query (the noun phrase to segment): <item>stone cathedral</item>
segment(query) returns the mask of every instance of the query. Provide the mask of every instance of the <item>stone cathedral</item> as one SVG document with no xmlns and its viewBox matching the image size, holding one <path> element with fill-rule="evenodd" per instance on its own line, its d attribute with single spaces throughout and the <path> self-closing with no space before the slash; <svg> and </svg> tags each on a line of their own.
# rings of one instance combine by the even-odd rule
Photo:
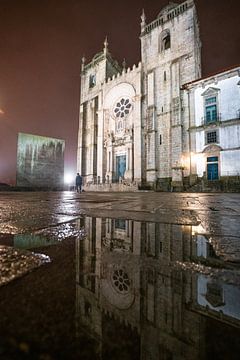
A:
<svg viewBox="0 0 240 360">
<path fill-rule="evenodd" d="M 121 67 L 111 56 L 106 38 L 102 51 L 96 54 L 89 63 L 82 59 L 80 112 L 78 142 L 78 162 L 77 167 L 84 180 L 84 185 L 90 189 L 107 190 L 131 190 L 149 188 L 160 190 L 181 189 L 183 185 L 183 179 L 190 175 L 185 172 L 182 162 L 183 154 L 189 151 L 189 144 L 187 98 L 181 91 L 183 84 L 189 83 L 201 77 L 201 46 L 198 22 L 194 0 L 188 0 L 180 4 L 171 3 L 162 9 L 154 21 L 148 25 L 143 11 L 141 19 L 140 39 L 141 43 L 141 60 L 137 65 L 127 69 L 124 63 Z"/>
</svg>

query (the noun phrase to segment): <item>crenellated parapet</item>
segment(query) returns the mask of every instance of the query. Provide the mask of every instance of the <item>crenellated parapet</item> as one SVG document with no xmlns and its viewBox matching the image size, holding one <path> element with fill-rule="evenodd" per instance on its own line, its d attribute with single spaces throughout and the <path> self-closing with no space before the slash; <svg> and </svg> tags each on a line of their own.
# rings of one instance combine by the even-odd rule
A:
<svg viewBox="0 0 240 360">
<path fill-rule="evenodd" d="M 142 67 L 142 65 L 140 61 L 137 65 L 134 64 L 131 69 L 130 67 L 123 69 L 123 71 L 117 73 L 117 74 L 107 78 L 105 82 L 104 80 L 104 84 L 109 84 L 117 79 L 121 81 L 122 80 L 126 81 L 126 74 L 127 76 L 127 77 L 138 73 L 141 71 Z"/>
<path fill-rule="evenodd" d="M 149 33 L 154 29 L 160 26 L 178 16 L 182 14 L 188 9 L 194 5 L 194 1 L 192 0 L 188 0 L 183 3 L 179 5 L 179 4 L 172 3 L 168 5 L 159 13 L 158 17 L 154 21 L 149 24 L 145 24 L 145 14 L 144 17 L 144 21 L 142 15 L 141 30 L 141 36 L 143 36 Z"/>
</svg>

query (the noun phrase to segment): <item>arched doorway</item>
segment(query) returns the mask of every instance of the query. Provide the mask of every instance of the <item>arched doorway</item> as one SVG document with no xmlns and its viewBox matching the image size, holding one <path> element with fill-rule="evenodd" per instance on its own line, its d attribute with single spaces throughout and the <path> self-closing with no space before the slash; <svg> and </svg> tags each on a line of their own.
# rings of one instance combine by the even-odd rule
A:
<svg viewBox="0 0 240 360">
<path fill-rule="evenodd" d="M 220 153 L 221 149 L 219 146 L 215 145 L 208 145 L 204 150 L 205 158 L 206 170 L 206 174 L 207 180 L 211 181 L 215 181 L 219 179 L 220 173 Z"/>
</svg>

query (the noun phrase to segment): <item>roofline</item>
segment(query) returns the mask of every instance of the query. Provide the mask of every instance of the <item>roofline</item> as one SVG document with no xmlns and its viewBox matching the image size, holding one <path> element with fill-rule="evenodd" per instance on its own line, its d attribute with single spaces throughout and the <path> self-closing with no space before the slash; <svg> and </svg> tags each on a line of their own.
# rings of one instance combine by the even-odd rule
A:
<svg viewBox="0 0 240 360">
<path fill-rule="evenodd" d="M 184 89 L 185 89 L 191 85 L 202 81 L 203 80 L 210 78 L 217 75 L 225 73 L 232 70 L 237 70 L 239 68 L 240 70 L 240 64 L 236 65 L 234 65 L 230 67 L 226 68 L 216 72 L 214 72 L 208 75 L 192 81 L 187 83 L 183 84 L 181 88 Z"/>
</svg>

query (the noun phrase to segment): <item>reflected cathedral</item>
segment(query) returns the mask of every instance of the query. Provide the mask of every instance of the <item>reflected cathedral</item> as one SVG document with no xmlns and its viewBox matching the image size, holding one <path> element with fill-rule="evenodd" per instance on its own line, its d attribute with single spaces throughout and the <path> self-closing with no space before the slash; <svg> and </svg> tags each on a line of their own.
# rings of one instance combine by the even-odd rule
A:
<svg viewBox="0 0 240 360">
<path fill-rule="evenodd" d="M 232 279 L 233 272 L 230 264 L 224 271 L 224 276 L 218 276 L 223 263 L 214 246 L 201 227 L 159 223 L 143 223 L 131 220 L 87 217 L 79 220 L 78 226 L 85 229 L 85 236 L 76 238 L 76 324 L 77 330 L 84 327 L 87 333 L 98 342 L 98 358 L 131 359 L 192 359 L 205 359 L 210 357 L 235 359 L 239 350 L 237 342 L 232 340 L 232 350 L 219 338 L 230 340 L 232 333 L 237 338 L 236 333 L 240 333 L 240 287 Z"/>
</svg>

